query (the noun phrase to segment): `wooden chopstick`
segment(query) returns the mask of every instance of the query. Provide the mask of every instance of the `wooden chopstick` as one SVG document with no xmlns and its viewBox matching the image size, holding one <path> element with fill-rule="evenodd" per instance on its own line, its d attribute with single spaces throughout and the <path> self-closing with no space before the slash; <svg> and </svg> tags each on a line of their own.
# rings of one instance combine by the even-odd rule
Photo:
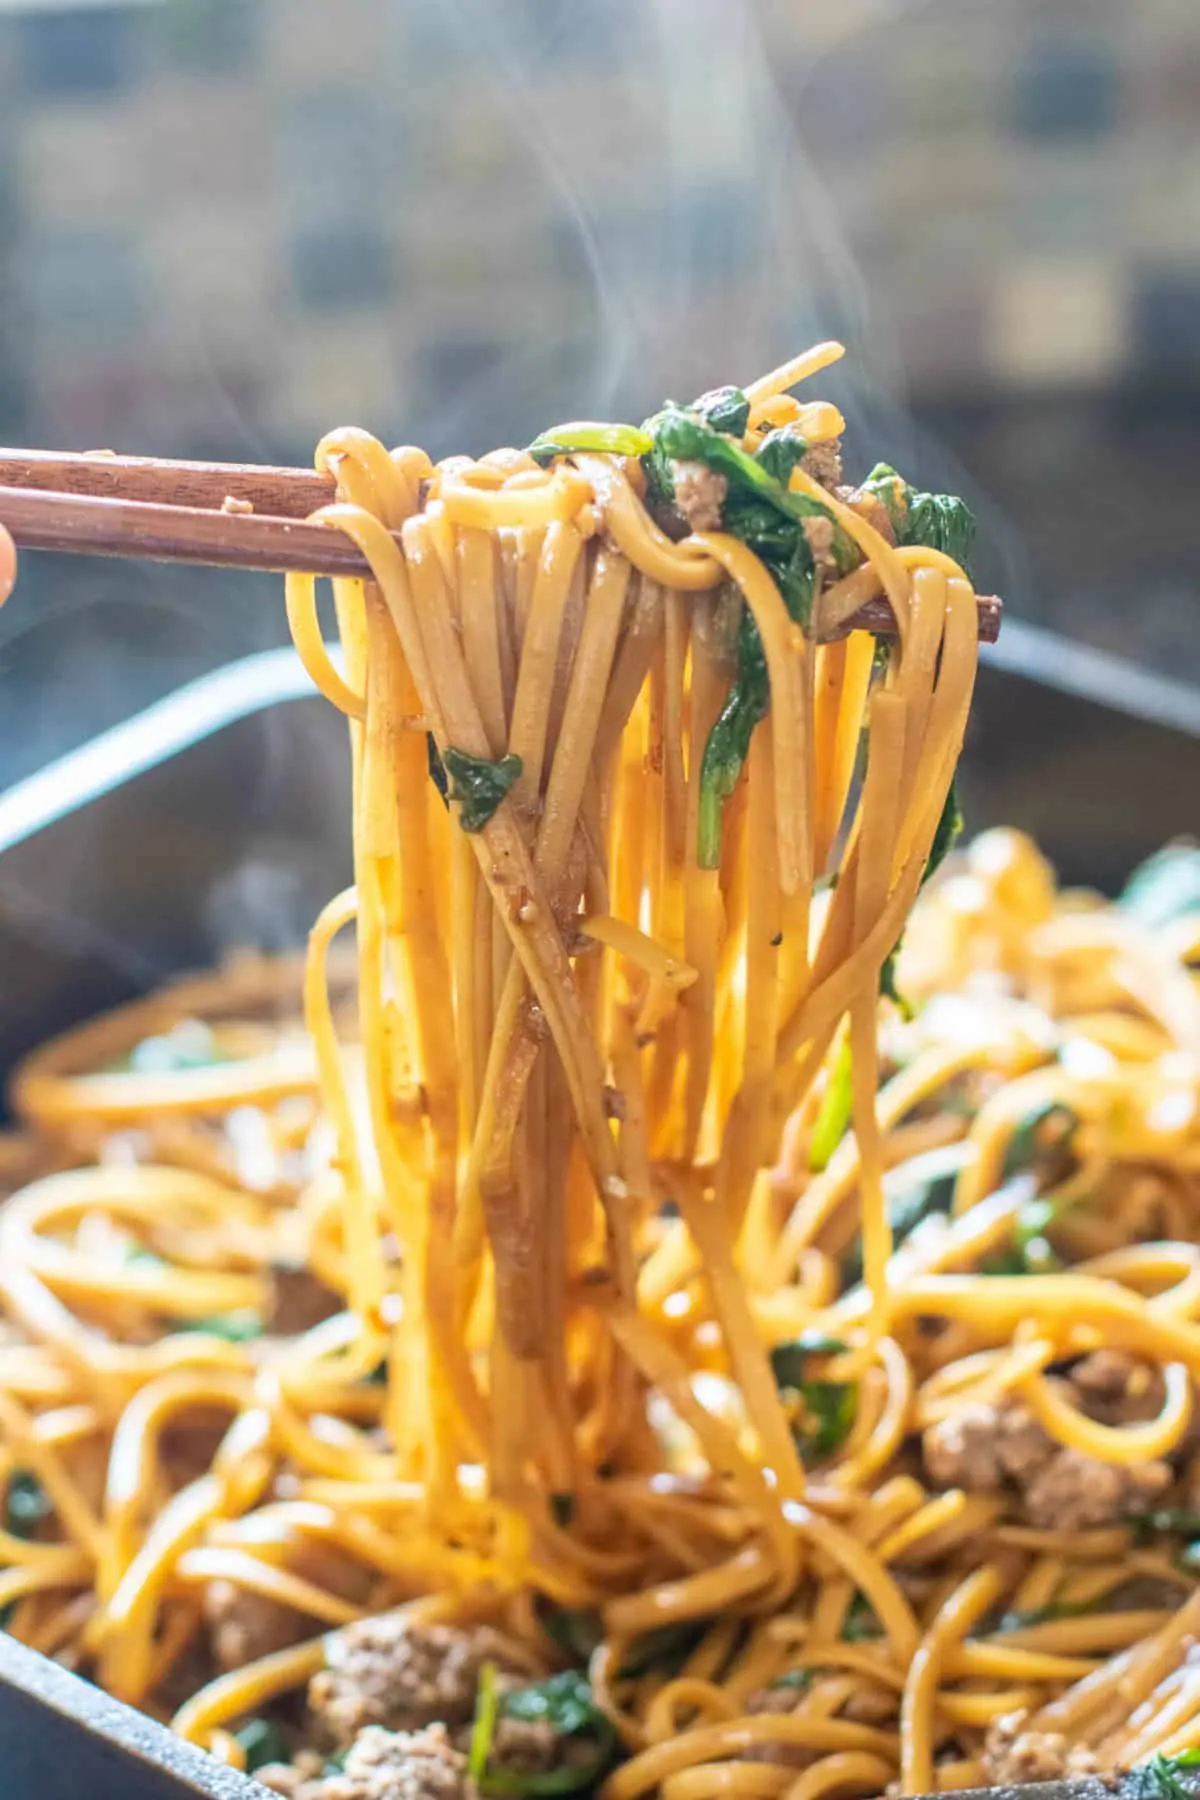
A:
<svg viewBox="0 0 1200 1800">
<path fill-rule="evenodd" d="M 117 499 L 196 509 L 220 509 L 227 498 L 250 503 L 259 513 L 302 520 L 336 498 L 334 480 L 312 469 L 115 456 L 107 452 L 61 453 L 0 447 L 0 485 L 87 497 Z"/>
<path fill-rule="evenodd" d="M 370 567 L 350 539 L 333 529 L 292 517 L 160 504 L 136 500 L 93 497 L 0 486 L 0 522 L 8 528 L 18 548 L 276 572 L 305 571 L 323 575 L 368 576 Z"/>
<path fill-rule="evenodd" d="M 336 498 L 333 478 L 305 469 L 247 465 L 0 449 L 0 516 L 19 548 L 275 572 L 301 571 L 322 575 L 368 576 L 371 571 L 355 544 L 335 528 L 306 522 L 310 514 Z M 882 597 L 866 603 L 837 635 L 859 628 L 886 635 L 896 630 L 891 608 Z M 979 640 L 993 643 L 999 634 L 1003 605 L 995 596 L 978 596 Z"/>
</svg>

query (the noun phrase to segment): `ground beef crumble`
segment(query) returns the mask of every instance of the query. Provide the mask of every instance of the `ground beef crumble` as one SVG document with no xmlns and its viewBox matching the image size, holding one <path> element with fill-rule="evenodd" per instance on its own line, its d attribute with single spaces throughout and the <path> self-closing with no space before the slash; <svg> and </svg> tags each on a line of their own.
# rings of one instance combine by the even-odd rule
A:
<svg viewBox="0 0 1200 1800">
<path fill-rule="evenodd" d="M 823 570 L 828 571 L 836 568 L 836 558 L 834 554 L 835 530 L 833 521 L 827 517 L 813 516 L 803 520 L 802 530 L 815 564 Z"/>
<path fill-rule="evenodd" d="M 344 1304 L 340 1296 L 329 1288 L 307 1269 L 277 1265 L 272 1272 L 270 1313 L 267 1324 L 268 1334 L 279 1336 L 295 1336 L 309 1330 L 340 1310 Z"/>
<path fill-rule="evenodd" d="M 244 1590 L 228 1580 L 215 1580 L 206 1585 L 203 1600 L 203 1612 L 215 1661 L 221 1670 L 230 1670 L 285 1648 L 298 1641 L 304 1633 L 306 1621 L 296 1610 L 276 1600 Z"/>
<path fill-rule="evenodd" d="M 1137 1359 L 1120 1349 L 1104 1348 L 1087 1355 L 1070 1370 L 1069 1383 L 1075 1391 L 1076 1402 L 1094 1419 L 1106 1424 L 1117 1426 L 1143 1422 L 1157 1416 L 1163 1406 L 1164 1394 L 1162 1376 L 1158 1369 Z"/>
<path fill-rule="evenodd" d="M 811 445 L 802 458 L 800 464 L 801 469 L 820 485 L 833 492 L 842 484 L 842 447 L 840 439 L 832 439 Z"/>
<path fill-rule="evenodd" d="M 1007 1480 L 1026 1481 L 1054 1452 L 1055 1446 L 1028 1409 L 1016 1404 L 1001 1406 L 972 1403 L 927 1428 L 922 1441 L 926 1471 L 934 1485 L 940 1488 L 962 1488 L 970 1492 L 996 1490 Z"/>
<path fill-rule="evenodd" d="M 310 1711 L 324 1737 L 339 1745 L 350 1744 L 365 1727 L 373 1725 L 402 1732 L 439 1722 L 453 1728 L 467 1724 L 473 1716 L 481 1667 L 485 1661 L 493 1663 L 500 1675 L 528 1679 L 527 1672 L 515 1669 L 502 1641 L 486 1627 L 462 1628 L 438 1624 L 418 1625 L 402 1611 L 377 1615 L 343 1628 L 327 1638 L 326 1667 L 311 1680 L 308 1697 Z"/>
<path fill-rule="evenodd" d="M 895 1716 L 898 1703 L 897 1695 L 879 1683 L 868 1682 L 854 1691 L 847 1700 L 841 1710 L 840 1716 L 849 1721 L 865 1725 L 880 1726 L 888 1724 Z"/>
<path fill-rule="evenodd" d="M 1083 1746 L 1072 1747 L 1064 1734 L 1025 1729 L 1028 1714 L 1020 1712 L 998 1718 L 988 1730 L 984 1755 L 984 1765 L 988 1781 L 1000 1785 L 1017 1785 L 1055 1780 L 1068 1775 L 1084 1775 L 1096 1772 L 1097 1764 L 1095 1754 Z"/>
<path fill-rule="evenodd" d="M 807 1689 L 778 1684 L 753 1691 L 746 1697 L 746 1713 L 754 1715 L 773 1714 L 785 1716 L 796 1710 L 807 1698 Z M 788 1743 L 764 1743 L 753 1746 L 745 1752 L 743 1760 L 754 1762 L 764 1762 L 797 1769 L 808 1767 L 819 1753 Z"/>
<path fill-rule="evenodd" d="M 342 1773 L 327 1777 L 316 1800 L 466 1800 L 476 1792 L 467 1772 L 467 1758 L 452 1745 L 444 1725 L 434 1724 L 415 1732 L 390 1732 L 374 1726 L 361 1731 L 347 1755 Z"/>
<path fill-rule="evenodd" d="M 454 1747 L 444 1725 L 434 1724 L 414 1732 L 391 1732 L 369 1725 L 355 1739 L 346 1754 L 341 1769 L 324 1773 L 325 1764 L 317 1753 L 301 1752 L 292 1764 L 272 1764 L 257 1771 L 256 1780 L 290 1800 L 475 1800 L 475 1786 L 468 1776 L 466 1757 Z"/>
<path fill-rule="evenodd" d="M 322 1779 L 324 1764 L 322 1757 L 315 1752 L 300 1751 L 292 1763 L 274 1763 L 262 1766 L 255 1771 L 254 1780 L 290 1800 L 321 1800 Z"/>
<path fill-rule="evenodd" d="M 220 1669 L 233 1669 L 294 1644 L 315 1630 L 311 1617 L 277 1600 L 255 1593 L 223 1579 L 207 1583 L 203 1599 L 203 1610 L 213 1656 Z M 296 1575 L 358 1605 L 366 1600 L 372 1576 L 362 1565 L 328 1544 L 313 1542 L 302 1545 L 290 1565 Z"/>
<path fill-rule="evenodd" d="M 879 495 L 866 490 L 849 487 L 840 487 L 837 495 L 869 524 L 890 544 L 896 544 L 896 531 L 892 519 Z"/>
<path fill-rule="evenodd" d="M 728 485 L 726 476 L 698 461 L 680 460 L 671 465 L 675 507 L 692 531 L 718 530 L 722 521 L 722 509 Z"/>
<path fill-rule="evenodd" d="M 994 1492 L 1010 1484 L 1019 1489 L 1024 1517 L 1036 1528 L 1078 1530 L 1117 1522 L 1128 1512 L 1162 1495 L 1174 1477 L 1167 1462 L 1155 1459 L 1134 1467 L 1111 1463 L 1056 1444 L 1022 1403 L 1011 1400 L 1002 1403 L 968 1405 L 927 1428 L 921 1441 L 926 1472 L 933 1485 L 942 1489 L 960 1487 L 970 1492 Z M 1163 1402 L 1159 1372 L 1118 1350 L 1104 1349 L 1084 1357 L 1061 1383 L 1063 1397 L 1087 1416 L 1108 1425 L 1128 1424 L 1154 1416 Z"/>
<path fill-rule="evenodd" d="M 1036 1528 L 1073 1531 L 1115 1523 L 1144 1502 L 1160 1497 L 1172 1481 L 1172 1472 L 1166 1463 L 1154 1460 L 1139 1467 L 1111 1464 L 1069 1448 L 1057 1450 L 1024 1490 L 1025 1513 Z"/>
</svg>

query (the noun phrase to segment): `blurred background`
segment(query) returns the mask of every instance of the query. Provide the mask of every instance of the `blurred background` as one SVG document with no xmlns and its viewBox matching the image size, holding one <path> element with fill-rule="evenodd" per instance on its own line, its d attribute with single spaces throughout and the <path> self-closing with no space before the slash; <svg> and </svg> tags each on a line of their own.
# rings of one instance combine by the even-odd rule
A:
<svg viewBox="0 0 1200 1800">
<path fill-rule="evenodd" d="M 0 442 L 305 464 L 325 429 L 346 422 L 441 453 L 518 442 L 562 417 L 643 417 L 661 402 L 757 374 L 817 338 L 844 337 L 850 356 L 816 386 L 848 413 L 851 474 L 886 456 L 921 485 L 966 493 L 981 519 L 977 583 L 1004 595 L 1009 614 L 1187 684 L 1181 710 L 1200 718 L 1200 561 L 1200 9 L 1194 0 L 413 0 L 164 0 L 76 5 L 0 0 Z M 0 623 L 0 791 L 193 678 L 287 639 L 276 579 L 30 556 Z M 235 899 L 210 903 L 211 854 L 185 882 L 210 923 L 151 949 L 119 882 L 88 952 L 131 988 L 280 910 L 279 889 L 246 855 L 271 827 L 292 849 L 309 819 L 343 848 L 341 721 L 304 726 L 309 776 L 297 776 L 296 727 L 274 714 L 211 774 L 164 794 L 155 832 L 139 799 L 124 834 L 99 818 L 26 879 L 10 851 L 0 871 L 0 914 L 40 943 L 51 926 L 75 954 L 87 910 L 123 863 L 181 874 L 180 820 L 211 833 L 240 806 L 222 854 Z M 1127 754 L 1103 713 L 1086 725 L 1011 688 L 998 715 L 983 684 L 966 767 L 977 811 L 1035 826 L 1070 873 L 1112 883 L 1161 836 L 1196 825 L 1195 784 L 1165 738 L 1147 763 Z M 297 934 L 333 883 L 319 854 L 284 909 Z M 1021 767 L 1005 787 L 998 764 L 1016 745 Z M 312 756 L 330 773 L 317 814 Z M 1156 717 L 1153 683 L 1138 704 Z"/>
<path fill-rule="evenodd" d="M 850 469 L 888 454 L 920 481 L 967 491 L 983 520 L 979 579 L 1004 593 L 1012 611 L 1164 671 L 1200 678 L 1195 527 L 1200 479 L 1200 13 L 1193 0 L 890 0 L 166 0 L 67 6 L 0 0 L 0 441 L 52 447 L 307 463 L 323 430 L 344 421 L 442 453 L 525 440 L 547 421 L 590 414 L 642 417 L 662 400 L 752 375 L 815 337 L 845 336 L 848 367 L 820 384 L 851 416 Z M 202 669 L 284 638 L 274 583 L 192 571 L 27 559 L 19 595 L 0 617 L 0 787 Z"/>
</svg>

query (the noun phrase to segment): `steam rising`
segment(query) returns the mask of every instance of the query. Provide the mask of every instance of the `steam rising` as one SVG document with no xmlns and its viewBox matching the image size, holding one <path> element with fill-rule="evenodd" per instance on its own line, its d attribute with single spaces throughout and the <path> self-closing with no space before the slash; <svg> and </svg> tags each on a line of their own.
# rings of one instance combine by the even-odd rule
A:
<svg viewBox="0 0 1200 1800">
<path fill-rule="evenodd" d="M 816 1 L 776 34 L 767 0 L 574 0 L 569 8 L 517 0 L 421 0 L 422 31 L 439 33 L 473 111 L 497 120 L 510 178 L 538 185 L 541 207 L 557 212 L 559 256 L 574 279 L 573 297 L 548 315 L 539 295 L 540 263 L 527 272 L 529 323 L 514 352 L 498 354 L 445 396 L 421 423 L 435 452 L 525 441 L 553 417 L 643 417 L 667 395 L 682 400 L 726 380 L 746 381 L 810 341 L 839 336 L 849 347 L 847 361 L 821 380 L 821 393 L 839 403 L 848 421 L 848 470 L 861 474 L 877 458 L 893 460 L 920 486 L 965 494 L 980 520 L 979 577 L 1012 600 L 1026 585 L 1004 522 L 950 454 L 914 422 L 905 402 L 901 353 L 856 254 L 847 184 L 830 191 L 840 145 L 856 144 L 855 166 L 872 206 L 920 202 L 889 181 L 888 48 L 898 20 L 928 10 L 910 0 Z M 522 246 L 484 236 L 477 279 L 503 289 Z M 878 145 L 878 171 L 862 154 L 862 143 Z"/>
<path fill-rule="evenodd" d="M 981 519 L 980 580 L 1018 601 L 1025 584 L 1003 523 L 948 454 L 916 427 L 903 402 L 900 356 L 856 255 L 844 189 L 836 202 L 823 174 L 852 133 L 880 143 L 879 179 L 857 159 L 871 205 L 907 202 L 884 183 L 887 126 L 876 117 L 878 94 L 863 69 L 887 70 L 887 40 L 904 0 L 811 0 L 800 37 L 789 21 L 785 62 L 774 51 L 768 0 L 417 0 L 390 16 L 396 36 L 379 84 L 393 95 L 397 134 L 421 149 L 391 202 L 398 255 L 408 283 L 445 308 L 442 360 L 422 352 L 416 389 L 391 396 L 392 419 L 365 421 L 437 454 L 526 441 L 554 418 L 643 418 L 667 395 L 683 401 L 719 382 L 748 380 L 812 340 L 843 337 L 850 354 L 819 386 L 848 416 L 848 470 L 857 475 L 881 455 L 923 486 L 964 493 Z M 88 665 L 72 685 L 110 720 L 152 663 L 163 688 L 214 659 L 282 640 L 279 594 L 205 612 L 220 577 L 207 572 L 123 570 L 119 580 L 76 569 L 54 589 L 68 608 L 104 596 L 93 612 Z M 241 940 L 275 949 L 301 940 L 311 913 L 294 865 L 303 823 L 276 815 L 289 765 L 314 728 L 305 708 L 286 707 L 260 719 L 254 753 L 242 766 L 238 829 L 251 831 L 243 864 L 218 880 L 198 909 L 215 948 Z M 84 822 L 56 906 L 9 889 L 3 904 L 22 915 L 24 933 L 106 962 L 127 981 L 163 974 L 157 955 L 86 921 L 90 863 L 103 851 Z M 226 454 L 299 454 L 298 446 L 266 445 L 226 391 L 197 333 L 197 378 L 212 385 L 213 417 L 230 416 Z M 465 291 L 491 299 L 496 343 L 455 346 L 454 300 Z M 65 652 L 37 682 L 37 705 L 60 719 L 78 717 L 63 701 Z M 0 620 L 10 657 L 22 622 L 49 623 L 48 606 L 24 607 L 32 582 Z M 479 133 L 479 189 L 448 149 L 456 132 Z M 425 60 L 450 96 L 445 118 L 424 97 Z M 498 221 L 487 212 L 498 170 L 507 202 Z M 452 243 L 466 259 L 438 261 Z M 335 804 L 323 788 L 313 808 Z"/>
</svg>

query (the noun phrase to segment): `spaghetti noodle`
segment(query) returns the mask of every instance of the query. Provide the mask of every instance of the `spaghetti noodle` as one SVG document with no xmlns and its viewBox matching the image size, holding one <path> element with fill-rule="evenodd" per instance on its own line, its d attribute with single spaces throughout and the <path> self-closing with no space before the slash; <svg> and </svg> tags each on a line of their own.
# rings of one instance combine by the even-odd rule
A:
<svg viewBox="0 0 1200 1800">
<path fill-rule="evenodd" d="M 723 389 L 633 427 L 569 424 L 520 451 L 441 463 L 341 430 L 317 450 L 339 496 L 320 516 L 359 544 L 374 579 L 334 583 L 343 672 L 323 650 L 312 579 L 288 578 L 288 616 L 309 674 L 350 723 L 356 880 L 316 925 L 302 988 L 307 1034 L 278 1015 L 289 977 L 250 961 L 72 1034 L 28 1060 L 13 1088 L 23 1133 L 5 1151 L 16 1192 L 0 1214 L 0 1453 L 8 1495 L 0 1595 L 18 1637 L 73 1662 L 196 1741 L 303 1800 L 383 1800 L 395 1794 L 602 1792 L 606 1800 L 914 1792 L 1067 1766 L 1112 1767 L 1200 1742 L 1200 1685 L 1186 1654 L 1200 1602 L 1190 1570 L 1193 1396 L 1200 1367 L 1197 931 L 1056 892 L 1031 845 L 991 833 L 925 894 L 896 962 L 909 911 L 957 828 L 952 782 L 971 697 L 977 643 L 966 509 L 879 468 L 856 490 L 841 485 L 837 411 L 786 394 L 841 353 L 823 345 L 746 390 Z M 837 635 L 855 605 L 885 592 L 898 640 Z M 334 939 L 355 929 L 352 1008 Z M 306 1724 L 287 1698 L 309 1682 Z"/>
</svg>

